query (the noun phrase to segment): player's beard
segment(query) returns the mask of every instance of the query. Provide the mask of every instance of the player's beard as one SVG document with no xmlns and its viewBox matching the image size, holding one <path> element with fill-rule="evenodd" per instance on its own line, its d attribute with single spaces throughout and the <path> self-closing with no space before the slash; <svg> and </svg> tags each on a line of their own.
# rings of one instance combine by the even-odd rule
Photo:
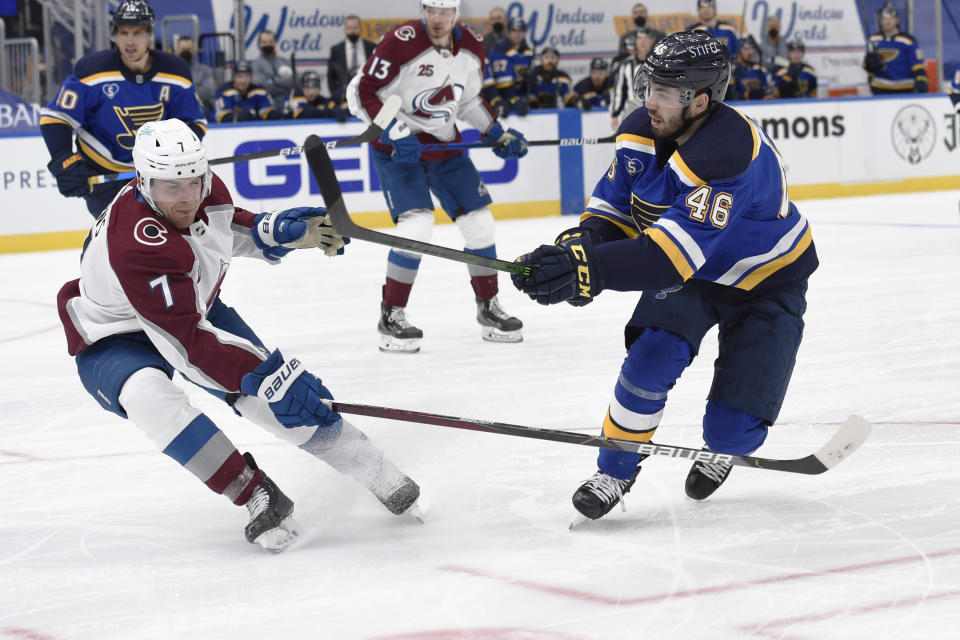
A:
<svg viewBox="0 0 960 640">
<path fill-rule="evenodd" d="M 654 132 L 656 138 L 665 139 L 669 139 L 676 135 L 681 129 L 684 123 L 682 113 L 673 118 L 666 118 L 663 113 L 658 110 L 651 112 L 648 106 L 648 113 L 651 118 L 651 126 Z M 660 125 L 656 124 L 653 120 L 660 120 Z"/>
</svg>

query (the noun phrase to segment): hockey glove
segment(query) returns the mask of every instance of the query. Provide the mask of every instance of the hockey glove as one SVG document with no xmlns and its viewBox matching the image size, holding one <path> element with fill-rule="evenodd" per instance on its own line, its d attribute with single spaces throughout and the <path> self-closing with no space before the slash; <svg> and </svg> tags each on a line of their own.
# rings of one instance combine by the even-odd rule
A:
<svg viewBox="0 0 960 640">
<path fill-rule="evenodd" d="M 513 128 L 509 129 L 505 132 L 502 126 L 498 122 L 494 122 L 484 135 L 483 141 L 487 143 L 494 143 L 493 151 L 495 155 L 503 159 L 510 158 L 519 158 L 525 156 L 528 151 L 527 141 L 521 133 Z"/>
<path fill-rule="evenodd" d="M 408 125 L 398 119 L 394 119 L 380 136 L 380 141 L 393 147 L 391 158 L 394 162 L 410 163 L 419 161 L 421 150 L 420 144 L 415 135 L 410 130 Z"/>
<path fill-rule="evenodd" d="M 327 256 L 343 255 L 345 244 L 349 242 L 349 238 L 342 238 L 332 225 L 324 207 L 299 207 L 278 212 L 259 214 L 255 219 L 255 226 L 250 230 L 255 243 L 268 259 L 276 261 L 294 249 L 316 247 L 322 249 Z"/>
<path fill-rule="evenodd" d="M 91 188 L 87 180 L 93 173 L 90 167 L 79 152 L 65 155 L 51 161 L 47 166 L 50 171 L 55 177 L 58 189 L 63 196 L 70 197 L 83 197 L 90 194 Z"/>
<path fill-rule="evenodd" d="M 277 420 L 286 428 L 315 425 L 326 426 L 333 426 L 341 419 L 340 415 L 330 409 L 322 400 L 332 399 L 332 395 L 326 387 L 322 385 L 321 380 L 305 370 L 299 360 L 295 358 L 285 360 L 279 350 L 275 350 L 269 357 L 251 372 L 244 375 L 241 380 L 241 390 L 245 395 L 258 397 L 268 403 Z"/>
<path fill-rule="evenodd" d="M 518 258 L 515 262 L 535 267 L 531 275 L 513 274 L 511 278 L 514 285 L 539 304 L 547 305 L 567 301 L 576 306 L 582 306 L 590 302 L 603 288 L 602 278 L 596 268 L 592 247 L 588 236 L 581 229 L 573 229 L 558 238 L 559 245 L 542 245 L 537 249 Z"/>
<path fill-rule="evenodd" d="M 528 114 L 530 109 L 530 105 L 525 96 L 515 96 L 510 99 L 511 110 L 519 116 L 524 116 Z"/>
<path fill-rule="evenodd" d="M 863 68 L 869 73 L 876 73 L 884 68 L 885 64 L 881 55 L 876 52 L 870 52 L 864 57 Z"/>
</svg>

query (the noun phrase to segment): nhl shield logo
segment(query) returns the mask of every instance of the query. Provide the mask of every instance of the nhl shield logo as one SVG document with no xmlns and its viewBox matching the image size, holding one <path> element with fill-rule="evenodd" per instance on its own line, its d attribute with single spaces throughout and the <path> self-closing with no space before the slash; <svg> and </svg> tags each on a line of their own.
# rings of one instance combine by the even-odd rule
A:
<svg viewBox="0 0 960 640">
<path fill-rule="evenodd" d="M 107 97 L 112 100 L 117 94 L 119 90 L 118 84 L 114 83 L 108 83 L 103 86 L 102 90 Z"/>
</svg>

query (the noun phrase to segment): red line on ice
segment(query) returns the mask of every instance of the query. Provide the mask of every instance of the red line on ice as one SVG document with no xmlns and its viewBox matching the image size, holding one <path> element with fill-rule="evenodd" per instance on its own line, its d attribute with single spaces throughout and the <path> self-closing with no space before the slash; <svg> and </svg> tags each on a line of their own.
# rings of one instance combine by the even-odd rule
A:
<svg viewBox="0 0 960 640">
<path fill-rule="evenodd" d="M 481 570 L 468 567 L 448 565 L 439 567 L 441 570 L 477 576 L 537 591 L 585 601 L 622 606 L 640 604 L 728 592 L 763 585 L 767 585 L 801 579 L 834 575 L 920 561 L 927 559 L 960 555 L 960 548 L 936 552 L 878 560 L 862 563 L 831 568 L 795 573 L 679 591 L 630 598 L 626 597 L 611 597 L 606 595 L 539 583 L 530 580 L 509 578 L 492 574 Z"/>
</svg>

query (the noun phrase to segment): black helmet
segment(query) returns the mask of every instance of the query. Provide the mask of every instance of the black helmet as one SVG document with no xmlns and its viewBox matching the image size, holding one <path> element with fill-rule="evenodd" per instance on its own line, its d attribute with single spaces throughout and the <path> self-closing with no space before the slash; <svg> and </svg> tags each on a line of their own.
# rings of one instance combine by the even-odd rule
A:
<svg viewBox="0 0 960 640">
<path fill-rule="evenodd" d="M 319 88 L 321 85 L 321 77 L 319 73 L 310 69 L 304 73 L 301 78 L 301 87 L 312 87 Z"/>
<path fill-rule="evenodd" d="M 805 52 L 805 43 L 799 37 L 795 37 L 787 42 L 786 44 L 788 51 L 798 49 Z"/>
<path fill-rule="evenodd" d="M 642 87 L 651 81 L 681 89 L 681 104 L 688 105 L 699 92 L 708 91 L 711 103 L 722 102 L 727 90 L 730 73 L 730 52 L 723 42 L 701 29 L 692 29 L 667 35 L 656 44 L 636 73 L 634 80 L 635 91 L 640 96 Z"/>
<path fill-rule="evenodd" d="M 155 12 L 146 0 L 122 0 L 112 17 L 111 24 L 112 31 L 115 33 L 119 26 L 142 26 L 147 28 L 149 32 L 154 32 L 155 18 Z"/>
</svg>

